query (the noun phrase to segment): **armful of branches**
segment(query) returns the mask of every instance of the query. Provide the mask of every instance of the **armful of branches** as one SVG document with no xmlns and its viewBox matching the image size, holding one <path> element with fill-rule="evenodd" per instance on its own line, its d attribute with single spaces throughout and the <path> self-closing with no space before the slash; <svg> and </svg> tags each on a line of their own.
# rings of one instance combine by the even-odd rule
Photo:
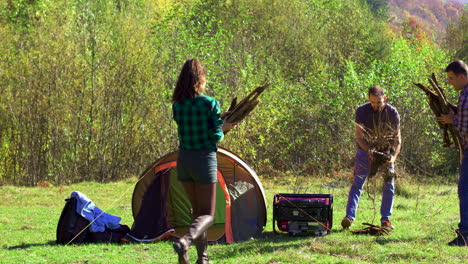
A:
<svg viewBox="0 0 468 264">
<path fill-rule="evenodd" d="M 233 99 L 229 108 L 228 111 L 222 114 L 221 117 L 225 122 L 232 123 L 238 123 L 244 119 L 259 103 L 259 97 L 264 90 L 270 85 L 266 84 L 267 85 L 260 86 L 255 89 L 250 93 L 242 100 L 237 104 L 237 97 Z M 229 130 L 223 132 L 226 134 Z"/>
<path fill-rule="evenodd" d="M 369 179 L 376 175 L 380 167 L 391 160 L 392 156 L 395 155 L 400 144 L 400 139 L 399 130 L 393 128 L 391 124 L 387 123 L 380 123 L 375 125 L 373 129 L 365 129 L 363 135 L 365 141 L 366 141 L 370 151 L 369 151 L 373 158 L 370 163 Z M 388 176 L 389 177 L 395 177 L 397 176 L 393 173 L 390 175 L 385 174 L 384 178 Z"/>
<path fill-rule="evenodd" d="M 450 113 L 450 111 L 457 112 L 457 107 L 453 104 L 448 101 L 442 89 L 438 84 L 436 78 L 433 73 L 428 80 L 431 85 L 427 87 L 419 83 L 414 83 L 417 87 L 424 91 L 427 96 L 429 100 L 429 105 L 431 109 L 436 117 Z M 443 124 L 438 122 L 440 128 L 443 129 L 443 136 L 444 146 L 449 147 L 452 143 L 449 136 L 451 136 L 454 143 L 458 151 L 460 164 L 463 157 L 463 149 L 460 136 L 452 124 Z"/>
</svg>

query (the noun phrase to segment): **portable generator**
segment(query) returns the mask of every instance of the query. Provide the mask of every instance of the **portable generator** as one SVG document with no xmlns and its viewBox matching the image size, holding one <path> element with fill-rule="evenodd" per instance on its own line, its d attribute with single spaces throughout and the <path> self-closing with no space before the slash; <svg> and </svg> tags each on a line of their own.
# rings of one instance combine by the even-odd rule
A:
<svg viewBox="0 0 468 264">
<path fill-rule="evenodd" d="M 322 236 L 328 234 L 332 227 L 333 206 L 332 208 L 333 198 L 331 194 L 288 194 L 280 193 L 274 195 L 273 206 L 273 229 L 275 233 L 277 233 L 276 226 L 281 232 L 286 232 L 291 236 L 300 235 L 309 235 Z"/>
</svg>

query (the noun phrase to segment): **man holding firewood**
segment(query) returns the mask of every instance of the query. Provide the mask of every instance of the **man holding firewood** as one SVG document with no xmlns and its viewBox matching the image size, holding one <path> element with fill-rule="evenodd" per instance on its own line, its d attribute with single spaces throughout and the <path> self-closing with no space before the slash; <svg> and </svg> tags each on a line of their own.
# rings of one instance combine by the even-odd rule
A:
<svg viewBox="0 0 468 264">
<path fill-rule="evenodd" d="M 381 227 L 392 230 L 394 228 L 389 219 L 392 213 L 394 194 L 395 161 L 400 151 L 401 142 L 400 129 L 400 118 L 398 112 L 394 107 L 387 103 L 383 88 L 379 86 L 374 86 L 369 88 L 368 93 L 368 102 L 357 108 L 355 116 L 357 148 L 353 183 L 349 192 L 348 200 L 346 210 L 346 215 L 340 223 L 345 230 L 351 226 L 355 218 L 359 201 L 366 179 L 375 175 L 380 167 L 384 169 L 384 184 L 382 196 L 382 202 L 380 210 L 381 216 Z"/>
<path fill-rule="evenodd" d="M 457 237 L 448 243 L 449 246 L 468 246 L 468 67 L 462 60 L 457 60 L 450 63 L 445 70 L 447 75 L 448 83 L 452 85 L 456 91 L 460 91 L 460 94 L 455 114 L 453 111 L 446 115 L 442 115 L 436 119 L 443 124 L 453 124 L 456 129 L 459 133 L 463 143 L 463 153 L 464 153 L 460 169 L 460 175 L 458 185 L 458 190 L 460 214 L 460 221 L 458 225 L 459 229 L 457 231 L 456 229 Z"/>
</svg>

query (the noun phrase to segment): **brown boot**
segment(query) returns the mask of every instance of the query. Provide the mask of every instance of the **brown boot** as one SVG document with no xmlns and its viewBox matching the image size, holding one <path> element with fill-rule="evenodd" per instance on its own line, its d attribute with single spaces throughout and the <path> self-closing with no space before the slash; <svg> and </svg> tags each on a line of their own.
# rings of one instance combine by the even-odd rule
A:
<svg viewBox="0 0 468 264">
<path fill-rule="evenodd" d="M 184 236 L 177 241 L 173 243 L 174 249 L 178 255 L 179 264 L 190 264 L 189 260 L 188 253 L 189 248 L 192 243 L 203 235 L 208 228 L 213 224 L 213 216 L 209 215 L 203 215 L 194 219 L 187 232 Z"/>
<path fill-rule="evenodd" d="M 207 239 L 207 232 L 204 232 L 198 239 L 194 240 L 193 244 L 195 245 L 197 250 L 197 254 L 198 258 L 196 263 L 199 264 L 210 264 L 210 262 L 208 258 L 207 249 L 208 242 Z"/>
<path fill-rule="evenodd" d="M 176 252 L 178 255 L 178 263 L 181 264 L 189 264 L 190 262 L 189 263 L 188 251 L 190 246 L 190 242 L 187 240 L 185 236 L 173 243 L 173 247 Z"/>
</svg>

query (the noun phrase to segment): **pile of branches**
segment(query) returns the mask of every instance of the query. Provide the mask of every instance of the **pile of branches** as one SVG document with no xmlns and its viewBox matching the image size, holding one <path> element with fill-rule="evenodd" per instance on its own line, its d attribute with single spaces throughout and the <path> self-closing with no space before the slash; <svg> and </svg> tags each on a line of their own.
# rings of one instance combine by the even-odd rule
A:
<svg viewBox="0 0 468 264">
<path fill-rule="evenodd" d="M 429 105 L 431 109 L 436 117 L 443 115 L 449 114 L 451 110 L 456 113 L 456 106 L 449 102 L 446 97 L 442 89 L 437 82 L 434 74 L 433 73 L 429 79 L 428 79 L 430 86 L 427 87 L 419 83 L 414 83 L 417 87 L 424 91 L 427 96 L 429 100 Z M 439 126 L 443 131 L 443 138 L 444 146 L 447 147 L 451 146 L 452 142 L 454 143 L 458 151 L 459 155 L 459 159 L 460 165 L 463 158 L 463 149 L 461 139 L 459 134 L 454 127 L 453 124 L 443 124 L 438 122 Z M 449 139 L 451 135 L 452 141 Z"/>
<path fill-rule="evenodd" d="M 350 232 L 354 233 L 352 234 L 363 235 L 371 235 L 376 236 L 389 235 L 392 230 L 392 228 L 390 227 L 382 227 L 368 223 L 363 223 L 363 225 L 369 226 L 365 228 L 360 230 L 351 230 Z"/>
<path fill-rule="evenodd" d="M 224 120 L 229 123 L 238 123 L 244 119 L 259 103 L 259 97 L 264 90 L 270 85 L 266 84 L 267 85 L 260 86 L 255 89 L 250 93 L 242 100 L 238 104 L 236 96 L 232 101 L 228 111 L 224 113 L 221 117 Z M 229 131 L 224 131 L 225 134 L 229 132 Z"/>
<path fill-rule="evenodd" d="M 373 129 L 369 129 L 362 127 L 363 131 L 363 136 L 369 147 L 370 151 L 373 155 L 370 165 L 369 178 L 371 178 L 376 175 L 380 167 L 384 164 L 388 162 L 395 153 L 398 145 L 399 144 L 398 131 L 392 127 L 390 123 L 383 122 L 375 124 Z M 385 181 L 388 181 L 392 178 L 396 177 L 394 170 L 390 170 L 386 169 L 383 176 Z"/>
</svg>

